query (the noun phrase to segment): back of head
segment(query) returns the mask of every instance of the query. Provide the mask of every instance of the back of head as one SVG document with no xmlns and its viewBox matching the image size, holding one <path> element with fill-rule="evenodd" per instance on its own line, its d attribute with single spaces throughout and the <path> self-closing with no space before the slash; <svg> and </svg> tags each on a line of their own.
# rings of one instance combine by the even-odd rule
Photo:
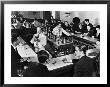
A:
<svg viewBox="0 0 110 87">
<path fill-rule="evenodd" d="M 46 61 L 49 57 L 49 55 L 46 51 L 42 50 L 38 52 L 38 59 L 40 63 L 45 63 Z"/>
<path fill-rule="evenodd" d="M 79 24 L 80 22 L 80 18 L 78 17 L 74 17 L 72 21 L 74 24 Z"/>
<path fill-rule="evenodd" d="M 38 58 L 40 64 L 41 63 L 45 63 L 48 58 L 46 57 L 48 56 L 43 55 Z"/>
</svg>

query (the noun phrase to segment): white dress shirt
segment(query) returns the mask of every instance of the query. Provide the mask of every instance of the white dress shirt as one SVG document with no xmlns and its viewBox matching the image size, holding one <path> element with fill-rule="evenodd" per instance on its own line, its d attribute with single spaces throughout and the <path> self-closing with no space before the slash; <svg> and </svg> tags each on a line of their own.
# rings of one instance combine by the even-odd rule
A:
<svg viewBox="0 0 110 87">
<path fill-rule="evenodd" d="M 65 31 L 62 27 L 60 29 L 57 25 L 53 30 L 52 33 L 58 37 L 60 37 L 62 34 L 63 33 L 67 35 L 67 36 L 71 35 L 69 33 Z"/>
</svg>

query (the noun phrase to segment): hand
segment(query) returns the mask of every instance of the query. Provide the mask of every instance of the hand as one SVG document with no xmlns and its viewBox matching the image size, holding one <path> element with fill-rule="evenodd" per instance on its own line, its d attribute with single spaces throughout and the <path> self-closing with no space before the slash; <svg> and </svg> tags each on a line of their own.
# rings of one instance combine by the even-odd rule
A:
<svg viewBox="0 0 110 87">
<path fill-rule="evenodd" d="M 71 33 L 71 35 L 74 35 L 74 33 Z"/>
<path fill-rule="evenodd" d="M 94 39 L 94 36 L 92 36 L 92 39 Z"/>
<path fill-rule="evenodd" d="M 83 36 L 86 36 L 87 34 L 88 33 L 84 33 Z"/>
</svg>

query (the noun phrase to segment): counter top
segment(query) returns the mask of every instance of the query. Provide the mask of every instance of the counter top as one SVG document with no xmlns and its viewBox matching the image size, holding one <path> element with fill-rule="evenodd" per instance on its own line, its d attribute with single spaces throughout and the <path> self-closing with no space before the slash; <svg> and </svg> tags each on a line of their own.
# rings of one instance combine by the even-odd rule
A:
<svg viewBox="0 0 110 87">
<path fill-rule="evenodd" d="M 49 61 L 50 62 L 46 64 L 47 67 L 49 71 L 53 70 L 66 66 L 73 64 L 72 62 L 72 58 L 73 59 L 76 57 L 72 54 L 68 54 L 70 55 L 61 56 L 61 57 L 54 58 Z"/>
</svg>

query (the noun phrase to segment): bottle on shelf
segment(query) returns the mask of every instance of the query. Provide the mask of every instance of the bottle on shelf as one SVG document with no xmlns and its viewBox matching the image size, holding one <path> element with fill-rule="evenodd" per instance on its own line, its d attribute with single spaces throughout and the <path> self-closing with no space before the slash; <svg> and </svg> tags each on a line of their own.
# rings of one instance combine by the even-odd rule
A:
<svg viewBox="0 0 110 87">
<path fill-rule="evenodd" d="M 63 42 L 65 45 L 66 41 L 65 37 L 64 36 Z"/>
</svg>

